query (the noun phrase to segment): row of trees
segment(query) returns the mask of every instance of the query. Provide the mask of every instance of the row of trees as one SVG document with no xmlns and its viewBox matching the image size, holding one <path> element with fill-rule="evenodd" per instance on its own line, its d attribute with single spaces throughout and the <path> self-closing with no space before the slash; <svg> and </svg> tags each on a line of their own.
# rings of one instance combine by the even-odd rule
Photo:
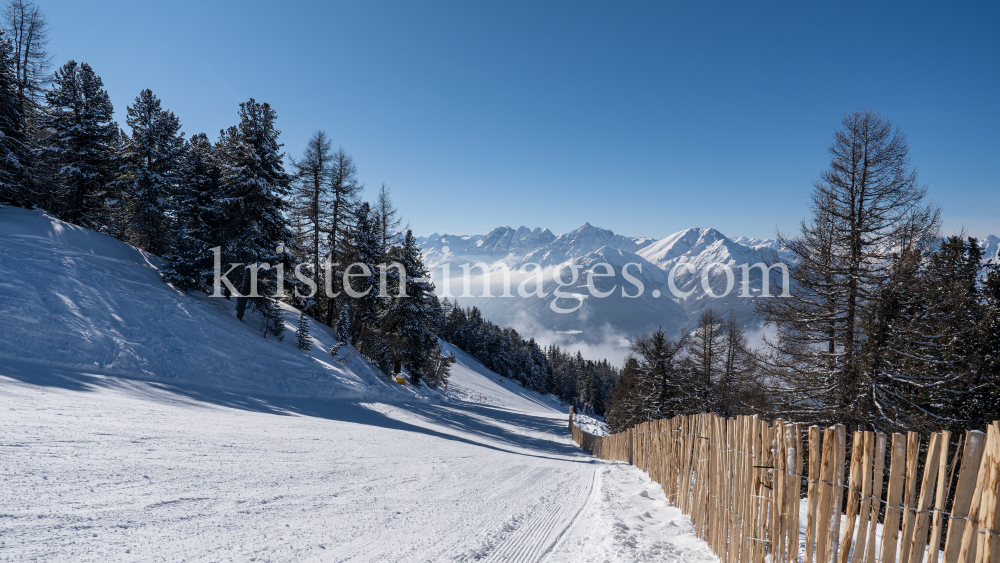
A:
<svg viewBox="0 0 1000 563">
<path fill-rule="evenodd" d="M 875 111 L 867 110 L 846 115 L 830 149 L 832 163 L 815 185 L 811 198 L 812 218 L 802 223 L 799 235 L 779 237 L 791 254 L 791 297 L 757 300 L 758 312 L 775 334 L 756 350 L 748 350 L 742 330 L 733 320 L 725 322 L 708 310 L 694 332 L 674 340 L 659 332 L 636 340 L 613 395 L 607 421 L 617 430 L 651 418 L 711 410 L 723 415 L 754 413 L 822 425 L 842 423 L 850 427 L 887 431 L 979 428 L 1000 416 L 1000 270 L 985 264 L 977 239 L 960 236 L 940 238 L 940 209 L 925 203 L 926 193 L 911 165 L 905 135 Z"/>
<path fill-rule="evenodd" d="M 440 302 L 440 336 L 479 359 L 485 366 L 504 377 L 519 382 L 525 387 L 541 393 L 553 394 L 563 402 L 574 405 L 578 411 L 604 415 L 611 390 L 618 378 L 618 370 L 606 360 L 595 361 L 585 359 L 580 351 L 573 354 L 554 345 L 542 347 L 532 338 L 525 340 L 514 328 L 503 328 L 485 319 L 477 307 L 464 309 L 446 299 Z"/>
<path fill-rule="evenodd" d="M 249 311 L 259 317 L 263 334 L 281 337 L 284 325 L 278 300 L 283 299 L 304 310 L 298 333 L 299 346 L 308 347 L 309 316 L 332 327 L 387 373 L 406 370 L 416 384 L 427 374 L 437 383 L 448 373 L 433 330 L 437 303 L 412 232 L 399 232 L 400 222 L 384 185 L 373 205 L 362 201 L 356 166 L 343 149 L 334 152 L 324 132 L 317 132 L 290 173 L 285 171 L 274 109 L 252 99 L 239 105 L 239 123 L 222 131 L 214 143 L 203 132 L 186 139 L 179 119 L 147 88 L 127 107 L 127 134 L 114 122 L 114 109 L 100 77 L 89 64 L 70 60 L 49 76 L 44 46 L 45 22 L 39 9 L 28 0 L 13 0 L 4 13 L 7 31 L 0 31 L 0 200 L 24 207 L 39 207 L 67 221 L 108 234 L 167 260 L 164 278 L 180 289 L 213 291 L 215 263 L 239 265 L 226 274 L 222 290 L 227 298 L 239 293 L 235 309 L 241 321 Z M 358 264 L 356 273 L 376 273 L 343 288 L 343 264 Z M 378 279 L 379 265 L 398 262 L 385 281 Z M 305 281 L 292 273 L 306 272 Z"/>
<path fill-rule="evenodd" d="M 744 329 L 732 314 L 727 319 L 709 307 L 701 315 L 694 331 L 683 331 L 679 338 L 672 338 L 661 330 L 637 337 L 632 343 L 618 381 L 611 393 L 606 421 L 612 431 L 619 431 L 648 420 L 710 411 L 729 416 L 767 412 L 768 404 L 763 383 L 765 374 L 760 357 L 750 346 Z"/>
<path fill-rule="evenodd" d="M 442 354 L 438 335 L 469 350 L 500 373 L 541 392 L 558 391 L 566 400 L 603 410 L 603 394 L 612 378 L 592 374 L 613 371 L 610 366 L 562 356 L 558 348 L 544 352 L 534 343 L 484 321 L 477 310 L 466 311 L 437 299 L 412 232 L 404 229 L 384 183 L 372 203 L 364 201 L 355 162 L 343 148 L 335 149 L 325 132 L 314 133 L 300 159 L 291 159 L 292 171 L 285 171 L 274 109 L 252 99 L 239 105 L 238 123 L 222 131 L 214 143 L 202 132 L 185 139 L 180 120 L 149 90 L 143 90 L 127 109 L 127 134 L 114 122 L 114 109 L 100 77 L 90 65 L 70 60 L 49 76 L 45 44 L 46 24 L 39 8 L 28 0 L 13 0 L 4 13 L 8 34 L 0 29 L 0 200 L 24 207 L 40 207 L 66 221 L 103 232 L 165 259 L 164 280 L 185 291 L 220 292 L 228 299 L 236 295 L 236 314 L 242 321 L 248 313 L 259 319 L 262 335 L 283 338 L 284 325 L 279 300 L 301 309 L 296 337 L 299 348 L 311 348 L 310 322 L 324 323 L 386 373 L 407 373 L 413 383 L 444 384 L 453 357 Z M 225 274 L 214 288 L 216 266 Z"/>
</svg>

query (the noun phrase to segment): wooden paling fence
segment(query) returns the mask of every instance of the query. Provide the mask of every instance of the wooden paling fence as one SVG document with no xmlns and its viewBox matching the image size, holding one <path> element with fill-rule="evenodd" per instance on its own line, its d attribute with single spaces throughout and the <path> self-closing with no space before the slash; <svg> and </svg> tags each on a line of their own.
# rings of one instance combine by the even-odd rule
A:
<svg viewBox="0 0 1000 563">
<path fill-rule="evenodd" d="M 574 424 L 571 408 L 569 425 L 574 440 L 586 451 L 602 459 L 632 463 L 661 485 L 670 501 L 692 519 L 697 536 L 705 539 L 723 563 L 898 563 L 1000 563 L 1000 422 L 990 425 L 986 432 L 968 431 L 953 444 L 950 431 L 933 433 L 923 449 L 920 434 L 886 434 L 854 431 L 848 458 L 846 429 L 842 424 L 825 429 L 815 426 L 807 428 L 777 420 L 772 425 L 756 417 L 744 416 L 727 419 L 709 413 L 645 422 L 620 433 L 603 437 L 584 432 Z"/>
</svg>

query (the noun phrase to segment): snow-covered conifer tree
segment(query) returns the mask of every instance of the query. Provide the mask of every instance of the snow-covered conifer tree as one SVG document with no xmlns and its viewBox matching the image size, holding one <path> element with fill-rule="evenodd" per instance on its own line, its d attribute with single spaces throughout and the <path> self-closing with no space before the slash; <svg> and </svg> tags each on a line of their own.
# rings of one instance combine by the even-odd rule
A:
<svg viewBox="0 0 1000 563">
<path fill-rule="evenodd" d="M 172 234 L 173 242 L 164 276 L 167 281 L 184 290 L 200 289 L 210 291 L 208 279 L 213 275 L 214 257 L 210 249 L 224 238 L 224 203 L 220 178 L 220 170 L 215 148 L 203 132 L 192 136 L 185 151 L 180 170 L 180 180 L 173 195 L 176 217 L 175 226 Z"/>
<path fill-rule="evenodd" d="M 340 341 L 350 344 L 351 340 L 350 313 L 350 306 L 346 303 L 340 307 L 340 313 L 337 318 L 337 321 L 334 328 L 337 336 Z"/>
<path fill-rule="evenodd" d="M 383 307 L 378 273 L 380 264 L 384 264 L 386 256 L 374 217 L 368 203 L 362 203 L 357 213 L 357 226 L 355 230 L 352 245 L 354 251 L 349 258 L 352 270 L 350 274 L 362 274 L 366 269 L 369 275 L 352 278 L 351 288 L 346 288 L 345 293 L 350 289 L 350 293 L 345 295 L 351 307 L 351 340 L 360 351 L 370 357 L 376 353 L 376 339 L 370 337 L 379 331 Z"/>
<path fill-rule="evenodd" d="M 15 64 L 13 57 L 13 44 L 5 35 L 4 29 L 0 29 L 0 202 L 7 201 L 23 206 L 29 205 L 30 200 L 28 188 L 31 149 L 26 133 L 26 124 L 23 113 L 23 104 L 20 102 Z"/>
<path fill-rule="evenodd" d="M 66 220 L 89 228 L 100 229 L 108 223 L 107 186 L 112 176 L 114 158 L 113 145 L 118 128 L 113 119 L 113 106 L 100 78 L 87 63 L 79 64 L 72 59 L 55 72 L 52 89 L 46 93 L 47 108 L 41 120 L 43 129 L 48 134 L 41 139 L 41 152 L 54 172 L 54 184 L 41 198 L 40 204 Z"/>
<path fill-rule="evenodd" d="M 132 134 L 127 140 L 120 159 L 119 184 L 126 203 L 127 230 L 126 240 L 137 247 L 157 255 L 164 255 L 168 249 L 168 230 L 173 230 L 167 223 L 169 218 L 173 216 L 170 198 L 179 184 L 185 144 L 179 120 L 171 111 L 161 109 L 161 101 L 148 89 L 144 89 L 127 110 L 127 124 L 132 128 Z"/>
<path fill-rule="evenodd" d="M 294 237 L 284 213 L 287 207 L 286 197 L 290 195 L 289 178 L 283 168 L 278 137 L 280 133 L 275 127 L 276 112 L 266 103 L 259 103 L 252 99 L 240 104 L 240 123 L 223 132 L 219 142 L 219 154 L 222 165 L 223 209 L 225 228 L 220 232 L 225 236 L 216 243 L 221 249 L 223 263 L 244 263 L 236 316 L 242 320 L 247 304 L 266 318 L 276 313 L 269 299 L 276 293 L 276 277 L 262 267 L 257 273 L 259 298 L 248 298 L 251 288 L 251 270 L 258 264 L 266 263 L 271 268 L 280 263 L 284 264 L 286 277 L 292 270 L 291 256 L 283 251 L 294 247 Z"/>
<path fill-rule="evenodd" d="M 309 322 L 308 317 L 304 312 L 300 312 L 296 334 L 298 348 L 305 350 L 310 350 L 312 347 L 309 331 Z"/>
<path fill-rule="evenodd" d="M 412 232 L 407 230 L 401 247 L 394 247 L 390 253 L 389 259 L 401 264 L 406 274 L 405 279 L 394 286 L 390 283 L 387 292 L 390 296 L 386 304 L 384 319 L 385 332 L 397 335 L 402 348 L 397 352 L 401 365 L 410 375 L 412 383 L 417 384 L 423 376 L 427 356 L 438 341 L 434 332 L 434 321 L 437 305 L 433 293 L 434 287 Z"/>
</svg>

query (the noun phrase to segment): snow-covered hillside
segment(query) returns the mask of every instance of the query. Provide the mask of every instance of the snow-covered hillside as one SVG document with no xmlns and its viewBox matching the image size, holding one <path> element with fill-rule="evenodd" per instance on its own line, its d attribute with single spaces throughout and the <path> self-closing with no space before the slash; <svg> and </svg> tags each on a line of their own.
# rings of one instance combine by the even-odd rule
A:
<svg viewBox="0 0 1000 563">
<path fill-rule="evenodd" d="M 993 235 L 989 235 L 980 242 L 981 247 L 983 250 L 983 258 L 987 263 L 996 264 L 1000 264 L 1000 237 Z"/>
<path fill-rule="evenodd" d="M 500 377 L 469 356 L 447 345 L 458 356 L 446 395 L 391 383 L 351 350 L 336 360 L 323 352 L 334 340 L 322 327 L 314 330 L 316 350 L 305 354 L 290 342 L 262 338 L 254 321 L 237 323 L 230 302 L 177 293 L 159 279 L 156 259 L 109 238 L 26 210 L 0 209 L 0 407 L 0 560 L 79 561 L 501 561 L 534 562 L 717 561 L 705 543 L 694 537 L 690 520 L 666 502 L 662 489 L 630 465 L 598 461 L 577 448 L 568 435 L 565 409 L 551 400 Z"/>
<path fill-rule="evenodd" d="M 258 320 L 251 316 L 240 323 L 233 314 L 234 301 L 176 291 L 161 281 L 156 258 L 107 236 L 48 217 L 38 212 L 9 207 L 0 209 L 0 315 L 4 320 L 0 342 L 0 360 L 12 359 L 87 370 L 96 373 L 226 389 L 306 396 L 369 397 L 407 393 L 376 371 L 350 347 L 342 348 L 336 359 L 325 352 L 338 341 L 325 326 L 313 326 L 313 349 L 306 353 L 296 347 L 291 324 L 284 340 L 261 337 Z M 297 317 L 289 312 L 286 319 L 293 323 Z"/>
</svg>

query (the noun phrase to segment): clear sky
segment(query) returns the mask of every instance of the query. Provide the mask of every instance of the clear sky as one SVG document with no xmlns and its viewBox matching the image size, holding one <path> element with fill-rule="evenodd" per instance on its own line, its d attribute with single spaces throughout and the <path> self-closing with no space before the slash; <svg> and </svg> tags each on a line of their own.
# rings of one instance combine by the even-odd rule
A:
<svg viewBox="0 0 1000 563">
<path fill-rule="evenodd" d="M 203 131 L 215 138 L 220 129 L 235 122 L 238 103 L 252 97 L 275 106 L 286 153 L 298 156 L 312 132 L 322 128 L 354 157 L 369 197 L 384 180 L 416 233 L 481 234 L 498 225 L 548 227 L 558 234 L 588 222 L 626 235 L 660 237 L 687 227 L 715 227 L 730 236 L 772 236 L 776 227 L 790 232 L 806 214 L 810 186 L 830 161 L 826 151 L 844 112 L 875 107 L 908 134 L 912 158 L 933 200 L 943 206 L 946 232 L 964 228 L 973 235 L 1000 234 L 1000 3 L 887 3 L 805 2 L 523 2 L 233 1 L 37 0 L 48 17 L 55 65 L 72 58 L 90 63 L 103 78 L 123 125 L 125 110 L 142 88 L 151 88 L 180 118 L 188 135 Z"/>
</svg>

